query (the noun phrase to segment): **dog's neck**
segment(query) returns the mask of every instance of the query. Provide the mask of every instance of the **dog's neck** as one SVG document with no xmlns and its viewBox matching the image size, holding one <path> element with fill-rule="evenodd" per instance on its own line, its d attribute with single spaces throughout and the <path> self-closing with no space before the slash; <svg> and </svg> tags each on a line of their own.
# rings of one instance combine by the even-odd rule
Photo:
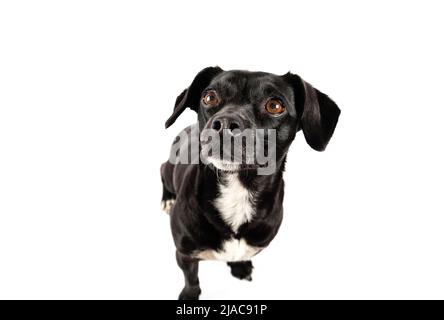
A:
<svg viewBox="0 0 444 320">
<path fill-rule="evenodd" d="M 256 169 L 241 170 L 236 172 L 238 178 L 245 188 L 253 192 L 259 196 L 264 190 L 269 188 L 282 179 L 282 176 L 285 166 L 286 155 L 284 158 L 277 162 L 275 172 L 271 174 L 267 175 L 259 175 Z M 231 173 L 222 172 L 218 174 L 226 175 Z"/>
</svg>

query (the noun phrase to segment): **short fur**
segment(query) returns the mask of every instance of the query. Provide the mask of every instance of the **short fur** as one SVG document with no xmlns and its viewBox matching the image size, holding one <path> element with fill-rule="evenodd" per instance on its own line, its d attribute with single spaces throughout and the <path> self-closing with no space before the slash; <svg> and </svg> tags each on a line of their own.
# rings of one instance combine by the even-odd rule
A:
<svg viewBox="0 0 444 320">
<path fill-rule="evenodd" d="M 255 167 L 240 166 L 235 170 L 226 170 L 211 164 L 173 164 L 167 161 L 160 167 L 163 186 L 162 206 L 169 211 L 173 238 L 177 249 L 176 254 L 178 265 L 183 270 L 185 278 L 185 286 L 178 299 L 198 299 L 200 292 L 198 273 L 199 260 L 213 259 L 227 261 L 233 275 L 238 278 L 251 280 L 252 265 L 251 258 L 267 246 L 277 233 L 283 217 L 284 180 L 282 179 L 288 149 L 298 130 L 302 130 L 308 144 L 314 149 L 320 151 L 324 150 L 334 131 L 340 112 L 336 104 L 326 95 L 314 88 L 295 74 L 288 73 L 282 76 L 261 72 L 236 71 L 224 71 L 218 67 L 209 67 L 199 73 L 189 87 L 178 96 L 173 113 L 166 123 L 166 127 L 170 126 L 187 107 L 198 112 L 198 129 L 209 128 L 215 119 L 235 118 L 244 128 L 271 128 L 277 130 L 277 162 L 276 171 L 269 175 L 258 175 Z M 278 117 L 271 116 L 264 111 L 264 103 L 271 98 L 279 98 L 286 107 L 286 112 Z M 221 104 L 213 108 L 208 108 L 202 104 L 202 95 L 209 89 L 215 90 L 221 98 Z M 187 127 L 186 132 L 192 132 L 191 127 Z"/>
</svg>

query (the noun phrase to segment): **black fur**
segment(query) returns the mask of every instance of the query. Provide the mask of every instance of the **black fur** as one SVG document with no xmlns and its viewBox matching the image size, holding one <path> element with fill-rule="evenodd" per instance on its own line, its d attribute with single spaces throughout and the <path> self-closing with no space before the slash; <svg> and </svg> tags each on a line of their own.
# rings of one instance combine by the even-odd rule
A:
<svg viewBox="0 0 444 320">
<path fill-rule="evenodd" d="M 256 167 L 241 167 L 238 172 L 239 182 L 255 195 L 254 208 L 255 213 L 251 221 L 240 226 L 236 233 L 224 221 L 213 202 L 218 196 L 220 179 L 228 173 L 211 165 L 197 164 L 173 164 L 167 161 L 160 167 L 164 191 L 162 200 L 175 199 L 176 201 L 170 212 L 171 229 L 177 250 L 177 261 L 185 276 L 185 286 L 179 297 L 181 299 L 197 299 L 200 293 L 198 274 L 198 260 L 193 253 L 208 249 L 220 250 L 223 242 L 231 238 L 239 239 L 243 238 L 249 245 L 265 248 L 275 236 L 281 223 L 283 214 L 282 204 L 284 193 L 283 173 L 288 149 L 298 130 L 302 129 L 306 140 L 312 148 L 319 151 L 324 150 L 332 135 L 340 113 L 339 109 L 331 99 L 305 82 L 298 76 L 289 73 L 283 76 L 260 72 L 236 71 L 224 71 L 217 67 L 210 67 L 201 71 L 186 90 L 177 98 L 173 114 L 166 122 L 166 127 L 170 126 L 187 107 L 198 113 L 198 125 L 200 130 L 208 126 L 215 117 L 237 114 L 246 128 L 272 128 L 277 130 L 277 170 L 271 175 L 258 175 Z M 233 276 L 242 279 L 251 279 L 252 265 L 251 261 L 228 261 Z M 277 117 L 271 116 L 264 111 L 264 103 L 270 98 L 279 98 L 286 107 L 285 113 Z M 221 105 L 213 108 L 204 107 L 201 95 L 209 89 L 216 90 L 222 101 Z"/>
<path fill-rule="evenodd" d="M 250 261 L 242 261 L 240 262 L 227 262 L 228 266 L 230 266 L 232 275 L 237 278 L 242 280 L 245 279 L 250 281 L 252 280 L 252 276 L 251 276 L 253 268 L 252 262 Z"/>
</svg>

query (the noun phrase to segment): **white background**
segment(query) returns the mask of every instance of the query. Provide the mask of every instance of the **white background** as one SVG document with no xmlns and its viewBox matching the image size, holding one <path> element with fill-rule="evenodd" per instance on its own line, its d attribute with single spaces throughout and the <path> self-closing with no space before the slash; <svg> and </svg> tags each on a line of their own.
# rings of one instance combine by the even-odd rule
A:
<svg viewBox="0 0 444 320">
<path fill-rule="evenodd" d="M 196 118 L 189 110 L 167 131 L 163 125 L 172 110 L 175 99 L 202 67 L 218 65 L 225 69 L 261 70 L 281 74 L 291 70 L 333 98 L 343 110 L 338 127 L 325 153 L 310 150 L 301 133 L 294 142 L 288 157 L 284 222 L 273 243 L 253 260 L 255 267 L 252 283 L 232 278 L 223 262 L 201 262 L 200 276 L 204 299 L 279 299 L 339 299 L 444 298 L 443 117 L 443 9 L 440 1 L 217 1 L 2 1 L 0 5 L 0 298 L 175 299 L 183 285 L 182 273 L 176 265 L 167 215 L 159 210 L 161 191 L 159 165 L 167 159 L 169 145 L 177 132 Z"/>
</svg>

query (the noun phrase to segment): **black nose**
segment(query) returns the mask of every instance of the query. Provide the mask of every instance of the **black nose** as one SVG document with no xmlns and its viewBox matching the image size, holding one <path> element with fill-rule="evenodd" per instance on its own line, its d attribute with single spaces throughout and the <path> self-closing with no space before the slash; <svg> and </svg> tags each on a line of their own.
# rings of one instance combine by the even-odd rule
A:
<svg viewBox="0 0 444 320">
<path fill-rule="evenodd" d="M 211 128 L 219 132 L 222 132 L 223 130 L 227 130 L 230 132 L 229 133 L 233 134 L 233 131 L 237 129 L 241 131 L 244 130 L 244 127 L 241 120 L 234 117 L 229 117 L 223 116 L 225 117 L 218 117 L 212 120 Z"/>
</svg>

